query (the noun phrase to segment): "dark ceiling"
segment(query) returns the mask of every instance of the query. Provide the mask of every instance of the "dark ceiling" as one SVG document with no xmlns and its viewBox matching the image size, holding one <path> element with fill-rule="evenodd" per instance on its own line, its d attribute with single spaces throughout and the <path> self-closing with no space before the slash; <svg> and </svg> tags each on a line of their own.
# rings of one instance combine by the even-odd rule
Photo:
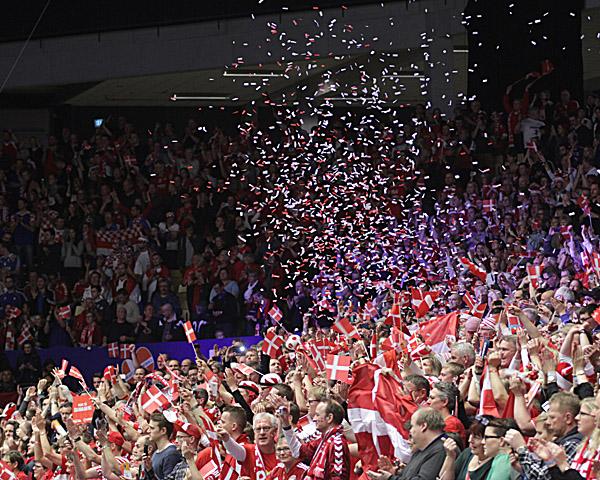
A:
<svg viewBox="0 0 600 480">
<path fill-rule="evenodd" d="M 330 8 L 343 8 L 354 5 L 372 3 L 379 3 L 372 0 L 226 0 L 213 1 L 199 0 L 194 1 L 182 0 L 175 1 L 155 0 L 108 0 L 94 1 L 50 0 L 50 4 L 35 33 L 34 38 L 41 38 L 125 29 L 177 24 L 262 14 L 271 14 L 280 12 Z M 9 8 L 3 9 L 2 15 L 3 19 L 0 31 L 0 42 L 12 41 L 27 38 L 40 13 L 48 0 L 27 0 Z M 410 3 L 418 0 L 405 0 Z"/>
</svg>

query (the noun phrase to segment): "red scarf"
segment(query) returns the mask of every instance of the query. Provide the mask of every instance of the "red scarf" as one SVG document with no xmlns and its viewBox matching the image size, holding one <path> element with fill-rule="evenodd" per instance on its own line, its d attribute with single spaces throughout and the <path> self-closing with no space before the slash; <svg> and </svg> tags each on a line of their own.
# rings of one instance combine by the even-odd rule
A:
<svg viewBox="0 0 600 480">
<path fill-rule="evenodd" d="M 90 324 L 92 325 L 87 325 L 83 328 L 80 339 L 80 343 L 85 346 L 92 346 L 95 332 L 95 324 Z"/>
<path fill-rule="evenodd" d="M 331 429 L 323 435 L 322 439 L 315 452 L 311 461 L 310 466 L 306 474 L 305 480 L 310 480 L 323 479 L 329 477 L 328 472 L 325 471 L 328 455 L 328 450 L 327 446 L 330 442 L 333 443 L 333 437 L 339 435 L 343 435 L 343 429 L 341 425 Z"/>
<path fill-rule="evenodd" d="M 577 471 L 584 479 L 589 480 L 594 480 L 597 478 L 592 471 L 592 467 L 594 459 L 598 459 L 598 454 L 592 451 L 588 451 L 589 439 L 586 439 L 580 451 L 571 463 L 571 468 Z"/>
</svg>

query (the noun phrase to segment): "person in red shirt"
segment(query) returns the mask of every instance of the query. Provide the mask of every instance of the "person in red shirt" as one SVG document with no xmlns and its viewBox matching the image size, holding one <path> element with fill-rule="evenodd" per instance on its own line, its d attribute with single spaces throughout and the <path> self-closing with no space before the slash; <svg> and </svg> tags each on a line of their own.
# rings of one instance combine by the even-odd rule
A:
<svg viewBox="0 0 600 480">
<path fill-rule="evenodd" d="M 445 424 L 445 432 L 450 433 L 457 433 L 465 446 L 467 441 L 466 429 L 460 420 L 451 413 L 455 406 L 458 394 L 458 390 L 455 385 L 447 382 L 438 382 L 431 391 L 429 395 L 429 399 L 428 403 L 431 408 L 440 412 L 444 418 Z"/>
<path fill-rule="evenodd" d="M 15 474 L 18 480 L 27 480 L 30 478 L 28 476 L 22 469 L 24 465 L 24 461 L 23 456 L 19 452 L 15 450 L 11 450 L 5 455 L 3 459 L 6 464 L 11 471 Z"/>
<path fill-rule="evenodd" d="M 276 449 L 276 456 L 279 462 L 275 468 L 271 471 L 267 477 L 267 480 L 302 480 L 308 469 L 308 467 L 297 459 L 292 456 L 291 450 L 286 440 L 282 437 L 277 444 Z"/>
<path fill-rule="evenodd" d="M 280 402 L 278 410 L 284 435 L 291 449 L 292 455 L 310 464 L 309 468 L 306 473 L 306 478 L 312 480 L 350 480 L 350 454 L 347 440 L 344 435 L 342 424 L 345 416 L 344 408 L 336 400 L 328 399 L 320 402 L 316 409 L 314 421 L 322 436 L 321 438 L 301 444 L 291 426 L 290 421 L 289 407 Z"/>
<path fill-rule="evenodd" d="M 242 445 L 231 438 L 231 436 L 220 426 L 217 427 L 217 433 L 220 439 L 223 443 L 227 452 L 236 460 L 241 467 L 241 477 L 248 477 L 252 480 L 266 480 L 268 474 L 274 469 L 278 462 L 275 453 L 275 447 L 278 431 L 278 422 L 276 417 L 269 413 L 263 412 L 255 415 L 253 421 L 253 427 L 255 440 L 255 444 L 246 444 Z"/>
<path fill-rule="evenodd" d="M 243 408 L 236 406 L 225 406 L 219 420 L 219 426 L 225 430 L 230 436 L 234 440 L 240 445 L 244 445 L 250 441 L 248 437 L 244 432 L 247 422 L 247 418 L 246 413 Z M 201 450 L 197 455 L 195 463 L 199 470 L 210 461 L 213 456 L 214 450 L 212 445 Z M 224 459 L 224 463 L 233 466 L 236 460 L 228 454 Z"/>
</svg>

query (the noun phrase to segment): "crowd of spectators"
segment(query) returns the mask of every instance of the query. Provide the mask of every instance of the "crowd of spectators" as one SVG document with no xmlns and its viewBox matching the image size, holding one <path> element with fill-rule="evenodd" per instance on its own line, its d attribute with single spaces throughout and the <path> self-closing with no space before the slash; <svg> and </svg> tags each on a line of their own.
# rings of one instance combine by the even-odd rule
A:
<svg viewBox="0 0 600 480">
<path fill-rule="evenodd" d="M 0 239 L 2 343 L 8 349 L 20 349 L 16 370 L 5 365 L 0 377 L 0 391 L 19 389 L 18 409 L 4 414 L 0 443 L 5 467 L 21 478 L 72 476 L 76 478 L 194 478 L 346 479 L 366 475 L 373 480 L 596 478 L 599 469 L 600 401 L 595 399 L 600 368 L 600 258 L 599 97 L 590 94 L 581 105 L 564 90 L 557 99 L 537 87 L 540 75 L 530 75 L 506 89 L 505 112 L 485 113 L 476 100 L 449 115 L 418 105 L 410 123 L 382 122 L 380 128 L 334 116 L 309 133 L 278 111 L 276 127 L 262 131 L 253 119 L 239 135 L 228 137 L 218 128 L 206 135 L 192 118 L 180 132 L 170 123 L 143 134 L 123 118 L 103 124 L 89 140 L 66 128 L 43 148 L 36 139 L 19 139 L 5 130 L 0 157 Z M 185 340 L 184 323 L 189 320 L 201 338 L 278 334 L 286 341 L 277 352 L 235 344 L 207 359 L 158 359 L 154 374 L 141 367 L 128 379 L 106 372 L 93 378 L 95 414 L 89 428 L 72 422 L 72 393 L 60 385 L 61 371 L 41 362 L 35 349 L 56 346 L 92 346 Z M 376 465 L 366 463 L 364 432 L 347 412 L 354 383 L 334 380 L 305 345 L 326 340 L 328 350 L 351 358 L 354 371 L 373 361 L 397 380 L 404 404 L 395 406 L 410 426 L 406 431 L 407 451 L 396 456 L 381 455 Z M 365 204 L 354 190 L 352 206 L 339 205 L 340 177 L 328 176 L 327 166 L 344 164 L 346 158 L 361 158 L 342 167 L 352 171 L 368 164 L 382 182 L 378 205 Z M 449 332 L 442 352 L 433 352 L 419 333 L 424 320 L 460 311 L 458 330 Z M 303 162 L 300 151 L 321 146 L 308 176 L 331 180 L 330 199 L 274 159 Z M 151 414 L 143 398 L 159 384 L 173 408 Z M 344 245 L 336 252 L 331 247 L 352 236 L 352 231 L 381 234 L 382 244 Z M 351 339 L 329 328 L 344 316 L 358 331 Z M 399 437 L 384 428 L 380 433 L 398 447 Z M 391 224 L 366 221 L 364 212 Z M 309 249 L 326 244 L 318 256 Z M 325 216 L 341 224 L 332 228 Z M 324 216 L 307 218 L 318 209 Z M 393 304 L 401 315 L 389 314 Z"/>
</svg>

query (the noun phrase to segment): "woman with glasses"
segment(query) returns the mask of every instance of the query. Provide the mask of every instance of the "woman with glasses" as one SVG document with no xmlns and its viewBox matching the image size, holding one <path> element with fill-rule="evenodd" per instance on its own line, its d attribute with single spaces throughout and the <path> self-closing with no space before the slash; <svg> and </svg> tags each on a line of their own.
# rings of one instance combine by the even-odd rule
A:
<svg viewBox="0 0 600 480">
<path fill-rule="evenodd" d="M 511 479 L 512 469 L 509 454 L 510 450 L 507 443 L 505 442 L 504 437 L 509 429 L 516 429 L 518 428 L 514 420 L 510 419 L 492 419 L 486 424 L 483 440 L 484 454 L 491 462 L 490 470 L 486 477 L 486 480 L 507 480 Z"/>
<path fill-rule="evenodd" d="M 581 404 L 579 413 L 576 417 L 578 425 L 578 431 L 583 437 L 580 447 L 571 464 L 571 468 L 575 470 L 584 478 L 590 478 L 591 468 L 594 458 L 597 459 L 598 453 L 598 448 L 600 445 L 600 431 L 596 430 L 598 408 L 596 404 L 596 399 L 592 397 L 584 399 Z"/>
<path fill-rule="evenodd" d="M 487 420 L 487 418 L 481 418 L 481 420 L 473 423 L 467 432 L 468 440 L 468 447 L 459 453 L 459 449 L 457 444 L 452 438 L 447 438 L 444 443 L 444 447 L 446 451 L 446 457 L 440 473 L 440 480 L 484 480 L 490 469 L 491 464 L 485 455 L 483 445 L 483 438 L 485 427 L 481 421 Z"/>
<path fill-rule="evenodd" d="M 469 446 L 459 454 L 458 446 L 455 441 L 449 438 L 445 440 L 444 445 L 446 452 L 446 458 L 440 473 L 440 480 L 509 480 L 511 476 L 511 469 L 509 457 L 505 450 L 503 437 L 508 429 L 512 427 L 513 422 L 509 420 L 483 417 L 477 417 L 477 421 L 472 424 L 468 431 Z"/>
<path fill-rule="evenodd" d="M 266 480 L 301 480 L 304 476 L 308 468 L 304 463 L 292 456 L 291 450 L 284 436 L 282 436 L 277 443 L 275 452 L 278 463 L 274 469 L 267 476 Z"/>
</svg>

